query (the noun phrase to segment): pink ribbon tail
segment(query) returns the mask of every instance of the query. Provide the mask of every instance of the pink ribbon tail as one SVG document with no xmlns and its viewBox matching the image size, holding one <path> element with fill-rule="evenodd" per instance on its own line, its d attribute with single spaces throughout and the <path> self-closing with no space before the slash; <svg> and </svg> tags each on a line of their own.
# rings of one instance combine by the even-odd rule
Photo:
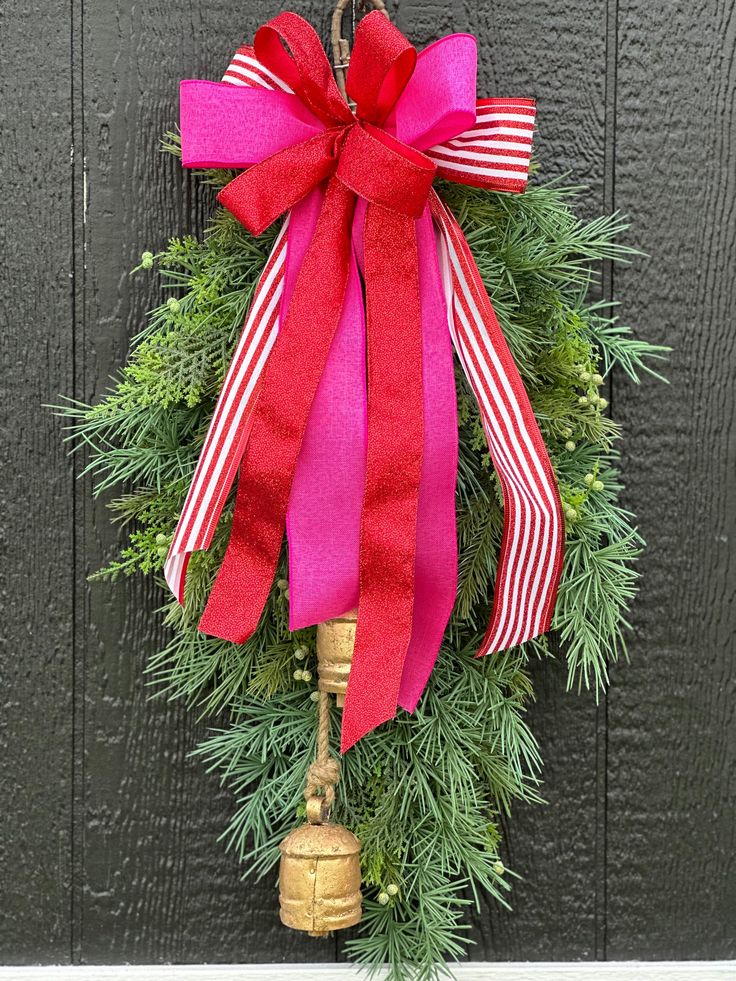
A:
<svg viewBox="0 0 736 981">
<path fill-rule="evenodd" d="M 413 712 L 432 671 L 455 600 L 457 587 L 457 549 L 455 503 L 458 445 L 456 398 L 452 348 L 448 330 L 447 307 L 441 284 L 433 223 L 428 208 L 417 224 L 420 296 L 422 317 L 422 366 L 424 382 L 424 439 L 417 525 L 414 608 L 412 637 L 404 665 L 398 703 L 407 710 Z"/>
<path fill-rule="evenodd" d="M 357 607 L 359 587 L 359 547 L 361 514 L 366 465 L 367 414 L 365 369 L 366 352 L 363 296 L 357 266 L 353 258 L 340 320 L 310 413 L 293 480 L 287 516 L 287 532 L 289 547 L 290 629 L 295 630 L 333 618 Z M 285 290 L 281 309 L 286 310 L 297 274 L 317 220 L 323 192 L 317 190 L 292 210 Z"/>
</svg>

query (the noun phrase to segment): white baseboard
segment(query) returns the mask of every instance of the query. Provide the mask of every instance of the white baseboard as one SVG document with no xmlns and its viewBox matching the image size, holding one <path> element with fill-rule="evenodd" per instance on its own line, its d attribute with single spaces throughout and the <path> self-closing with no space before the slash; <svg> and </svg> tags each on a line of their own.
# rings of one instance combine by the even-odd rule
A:
<svg viewBox="0 0 736 981">
<path fill-rule="evenodd" d="M 309 965 L 285 964 L 264 965 L 180 965 L 0 967 L 0 981 L 348 981 L 366 977 L 353 966 L 329 964 Z M 736 981 L 736 961 L 612 962 L 586 961 L 582 962 L 507 962 L 467 963 L 456 966 L 453 973 L 457 981 Z"/>
</svg>

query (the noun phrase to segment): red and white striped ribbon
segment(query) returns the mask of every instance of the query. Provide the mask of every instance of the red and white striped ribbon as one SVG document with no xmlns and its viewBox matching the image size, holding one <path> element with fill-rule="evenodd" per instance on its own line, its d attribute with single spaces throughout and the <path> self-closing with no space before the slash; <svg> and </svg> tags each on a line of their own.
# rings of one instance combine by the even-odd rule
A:
<svg viewBox="0 0 736 981">
<path fill-rule="evenodd" d="M 253 410 L 257 397 L 261 374 L 278 332 L 280 303 L 284 285 L 287 219 L 278 236 L 269 259 L 257 285 L 246 323 L 224 382 L 176 531 L 165 567 L 165 576 L 171 589 L 182 604 L 187 561 L 191 552 L 209 548 L 224 504 L 237 472 L 250 431 Z"/>
<path fill-rule="evenodd" d="M 495 587 L 492 617 L 478 656 L 511 647 L 548 630 L 561 570 L 563 525 L 560 500 L 553 471 L 526 392 L 459 224 L 435 194 L 432 199 L 432 211 L 439 229 L 438 254 L 448 306 L 448 318 L 453 343 L 466 376 L 478 402 L 492 460 L 500 480 L 504 499 L 504 531 Z"/>
<path fill-rule="evenodd" d="M 270 71 L 256 59 L 254 50 L 251 46 L 243 45 L 236 52 L 221 81 L 240 86 L 260 87 L 272 90 L 279 90 L 289 93 L 293 92 L 286 82 Z"/>
<path fill-rule="evenodd" d="M 192 552 L 209 548 L 224 505 L 235 477 L 250 430 L 252 411 L 256 401 L 261 374 L 278 332 L 280 308 L 284 285 L 288 216 L 281 229 L 255 290 L 244 328 L 225 379 L 165 565 L 165 579 L 173 592 L 183 604 L 187 563 Z M 224 83 L 290 91 L 287 85 L 266 69 L 255 59 L 252 47 L 242 46 L 236 53 L 222 79 Z"/>
</svg>

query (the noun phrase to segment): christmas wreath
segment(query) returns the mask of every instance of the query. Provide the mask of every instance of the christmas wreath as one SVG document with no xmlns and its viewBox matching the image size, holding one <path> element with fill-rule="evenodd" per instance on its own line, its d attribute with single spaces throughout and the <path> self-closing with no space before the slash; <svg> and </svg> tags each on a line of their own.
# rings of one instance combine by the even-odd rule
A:
<svg viewBox="0 0 736 981">
<path fill-rule="evenodd" d="M 456 593 L 436 664 L 414 712 L 402 712 L 356 740 L 341 758 L 327 748 L 329 724 L 339 729 L 341 713 L 324 691 L 342 691 L 339 662 L 318 688 L 317 634 L 340 663 L 340 647 L 353 642 L 356 624 L 351 616 L 290 630 L 289 559 L 284 543 L 257 628 L 240 642 L 201 631 L 201 620 L 228 548 L 237 496 L 227 492 L 207 550 L 191 553 L 183 595 L 168 598 L 162 608 L 170 642 L 149 662 L 149 680 L 156 690 L 225 721 L 194 752 L 231 788 L 236 805 L 224 836 L 244 864 L 245 875 L 268 875 L 279 858 L 279 843 L 306 817 L 324 832 L 328 804 L 335 820 L 358 838 L 365 907 L 361 924 L 347 944 L 351 956 L 366 966 L 391 965 L 391 977 L 432 978 L 465 950 L 463 911 L 483 891 L 506 904 L 512 872 L 503 865 L 499 821 L 517 800 L 540 801 L 541 759 L 524 715 L 534 693 L 528 667 L 532 658 L 565 657 L 570 688 L 599 690 L 607 683 L 607 665 L 625 655 L 626 613 L 636 589 L 635 559 L 642 546 L 632 515 L 618 504 L 621 485 L 617 469 L 619 428 L 606 411 L 605 378 L 616 367 L 636 382 L 666 350 L 638 339 L 612 315 L 608 303 L 587 299 L 597 262 L 626 260 L 633 250 L 617 242 L 626 222 L 618 215 L 582 222 L 572 209 L 578 188 L 534 180 L 522 195 L 444 181 L 435 184 L 444 213 L 455 215 L 526 391 L 553 470 L 564 523 L 564 557 L 551 626 L 562 653 L 542 633 L 478 659 L 493 605 L 509 490 L 489 450 L 487 426 L 460 362 L 455 363 L 458 447 L 455 498 L 458 556 Z M 142 573 L 161 581 L 192 481 L 246 318 L 282 234 L 273 227 L 256 236 L 226 207 L 219 207 L 203 237 L 174 237 L 160 253 L 144 252 L 136 272 L 157 273 L 168 295 L 133 342 L 129 358 L 113 388 L 96 405 L 71 404 L 65 408 L 72 441 L 87 450 L 96 495 L 123 487 L 109 508 L 130 530 L 120 553 L 95 579 Z M 217 188 L 231 187 L 237 171 L 203 166 L 199 178 Z M 170 132 L 163 143 L 164 152 L 182 155 L 181 137 Z M 390 609 L 380 627 L 388 639 L 397 631 Z M 320 719 L 317 761 L 313 763 L 317 715 Z M 287 852 L 294 863 L 306 852 Z"/>
</svg>

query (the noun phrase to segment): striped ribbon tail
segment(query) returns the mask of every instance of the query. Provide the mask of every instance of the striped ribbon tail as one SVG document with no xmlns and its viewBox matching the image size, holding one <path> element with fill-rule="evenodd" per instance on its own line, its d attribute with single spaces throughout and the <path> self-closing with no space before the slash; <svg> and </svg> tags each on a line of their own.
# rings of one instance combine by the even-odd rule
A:
<svg viewBox="0 0 736 981">
<path fill-rule="evenodd" d="M 281 298 L 283 294 L 288 218 L 279 234 L 267 263 L 257 285 L 243 331 L 224 381 L 165 565 L 166 580 L 179 601 L 183 603 L 186 568 L 191 552 L 208 548 L 246 447 L 263 369 L 278 332 Z"/>
<path fill-rule="evenodd" d="M 429 200 L 438 230 L 438 255 L 447 299 L 449 326 L 456 352 L 479 405 L 490 454 L 502 488 L 504 507 L 504 527 L 490 624 L 477 656 L 509 648 L 549 630 L 562 567 L 564 530 L 560 499 L 552 467 L 520 375 L 500 328 L 478 270 L 458 222 L 434 193 Z"/>
<path fill-rule="evenodd" d="M 288 217 L 277 238 L 268 261 L 258 282 L 239 342 L 224 381 L 164 568 L 166 581 L 179 602 L 183 603 L 187 564 L 192 552 L 208 548 L 246 447 L 262 371 L 278 333 L 281 301 L 284 286 Z M 290 88 L 257 61 L 250 46 L 242 46 L 236 53 L 222 79 L 223 83 L 291 92 Z"/>
</svg>

